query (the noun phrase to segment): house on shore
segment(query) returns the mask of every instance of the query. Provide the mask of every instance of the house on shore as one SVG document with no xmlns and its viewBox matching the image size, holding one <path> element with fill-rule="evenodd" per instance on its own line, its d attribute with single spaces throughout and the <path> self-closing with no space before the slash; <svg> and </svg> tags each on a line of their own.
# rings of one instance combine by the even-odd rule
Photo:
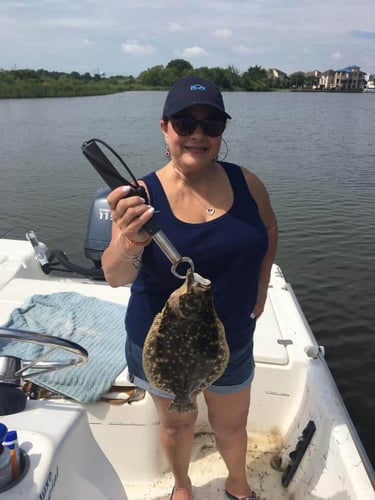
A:
<svg viewBox="0 0 375 500">
<path fill-rule="evenodd" d="M 319 89 L 319 84 L 321 76 L 322 73 L 318 70 L 312 70 L 314 71 L 310 71 L 305 74 L 305 85 L 310 88 L 314 90 Z"/>
<path fill-rule="evenodd" d="M 319 87 L 322 90 L 329 90 L 334 86 L 335 76 L 336 72 L 334 70 L 330 69 L 320 74 Z"/>
<path fill-rule="evenodd" d="M 267 75 L 270 80 L 279 87 L 284 87 L 288 85 L 289 79 L 288 75 L 284 72 L 276 68 L 268 68 L 267 71 Z"/>
<path fill-rule="evenodd" d="M 333 90 L 343 91 L 348 90 L 359 90 L 364 88 L 366 84 L 366 78 L 365 80 L 366 73 L 360 70 L 360 66 L 353 66 L 355 65 L 336 70 L 333 84 L 330 88 Z"/>
</svg>

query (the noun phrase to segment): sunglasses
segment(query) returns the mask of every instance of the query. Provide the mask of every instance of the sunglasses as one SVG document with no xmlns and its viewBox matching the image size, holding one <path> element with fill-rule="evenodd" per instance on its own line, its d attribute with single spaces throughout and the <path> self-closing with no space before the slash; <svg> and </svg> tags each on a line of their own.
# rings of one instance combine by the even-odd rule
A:
<svg viewBox="0 0 375 500">
<path fill-rule="evenodd" d="M 225 128 L 226 124 L 226 119 L 218 119 L 218 120 L 206 118 L 202 120 L 199 120 L 193 117 L 172 117 L 170 120 L 174 131 L 181 136 L 188 136 L 192 134 L 198 125 L 200 126 L 204 134 L 210 137 L 216 137 L 220 136 L 223 132 Z"/>
</svg>

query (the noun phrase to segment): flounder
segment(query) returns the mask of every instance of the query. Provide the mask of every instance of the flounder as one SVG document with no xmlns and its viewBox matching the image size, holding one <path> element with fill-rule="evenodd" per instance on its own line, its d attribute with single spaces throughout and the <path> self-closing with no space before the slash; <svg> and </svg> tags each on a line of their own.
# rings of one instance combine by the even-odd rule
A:
<svg viewBox="0 0 375 500">
<path fill-rule="evenodd" d="M 182 413 L 198 410 L 190 397 L 196 395 L 217 380 L 223 373 L 228 363 L 229 357 L 229 349 L 225 335 L 224 326 L 215 312 L 211 291 L 211 282 L 189 269 L 183 285 L 171 294 L 162 311 L 157 314 L 147 334 L 143 350 L 143 368 L 149 383 L 155 387 L 171 394 L 174 398 L 167 411 Z"/>
</svg>

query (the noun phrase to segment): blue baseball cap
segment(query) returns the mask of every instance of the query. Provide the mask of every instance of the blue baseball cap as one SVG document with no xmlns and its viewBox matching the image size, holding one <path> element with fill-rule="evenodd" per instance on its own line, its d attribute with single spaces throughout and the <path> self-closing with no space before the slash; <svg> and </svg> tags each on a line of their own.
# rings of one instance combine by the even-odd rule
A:
<svg viewBox="0 0 375 500">
<path fill-rule="evenodd" d="M 165 120 L 175 115 L 185 109 L 195 105 L 208 105 L 218 110 L 227 118 L 231 119 L 231 117 L 225 110 L 222 94 L 217 86 L 209 80 L 201 77 L 189 76 L 178 80 L 170 89 L 166 98 L 163 110 L 163 119 Z"/>
</svg>

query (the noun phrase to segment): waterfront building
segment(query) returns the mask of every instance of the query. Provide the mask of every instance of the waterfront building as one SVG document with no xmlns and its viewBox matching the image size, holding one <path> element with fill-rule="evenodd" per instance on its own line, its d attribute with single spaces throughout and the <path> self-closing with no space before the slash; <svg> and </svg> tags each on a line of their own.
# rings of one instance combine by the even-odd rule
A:
<svg viewBox="0 0 375 500">
<path fill-rule="evenodd" d="M 339 91 L 346 90 L 358 90 L 363 89 L 366 83 L 366 78 L 365 80 L 366 73 L 360 70 L 360 67 L 353 65 L 342 69 L 336 70 L 335 75 L 333 86 L 334 89 Z"/>
</svg>

